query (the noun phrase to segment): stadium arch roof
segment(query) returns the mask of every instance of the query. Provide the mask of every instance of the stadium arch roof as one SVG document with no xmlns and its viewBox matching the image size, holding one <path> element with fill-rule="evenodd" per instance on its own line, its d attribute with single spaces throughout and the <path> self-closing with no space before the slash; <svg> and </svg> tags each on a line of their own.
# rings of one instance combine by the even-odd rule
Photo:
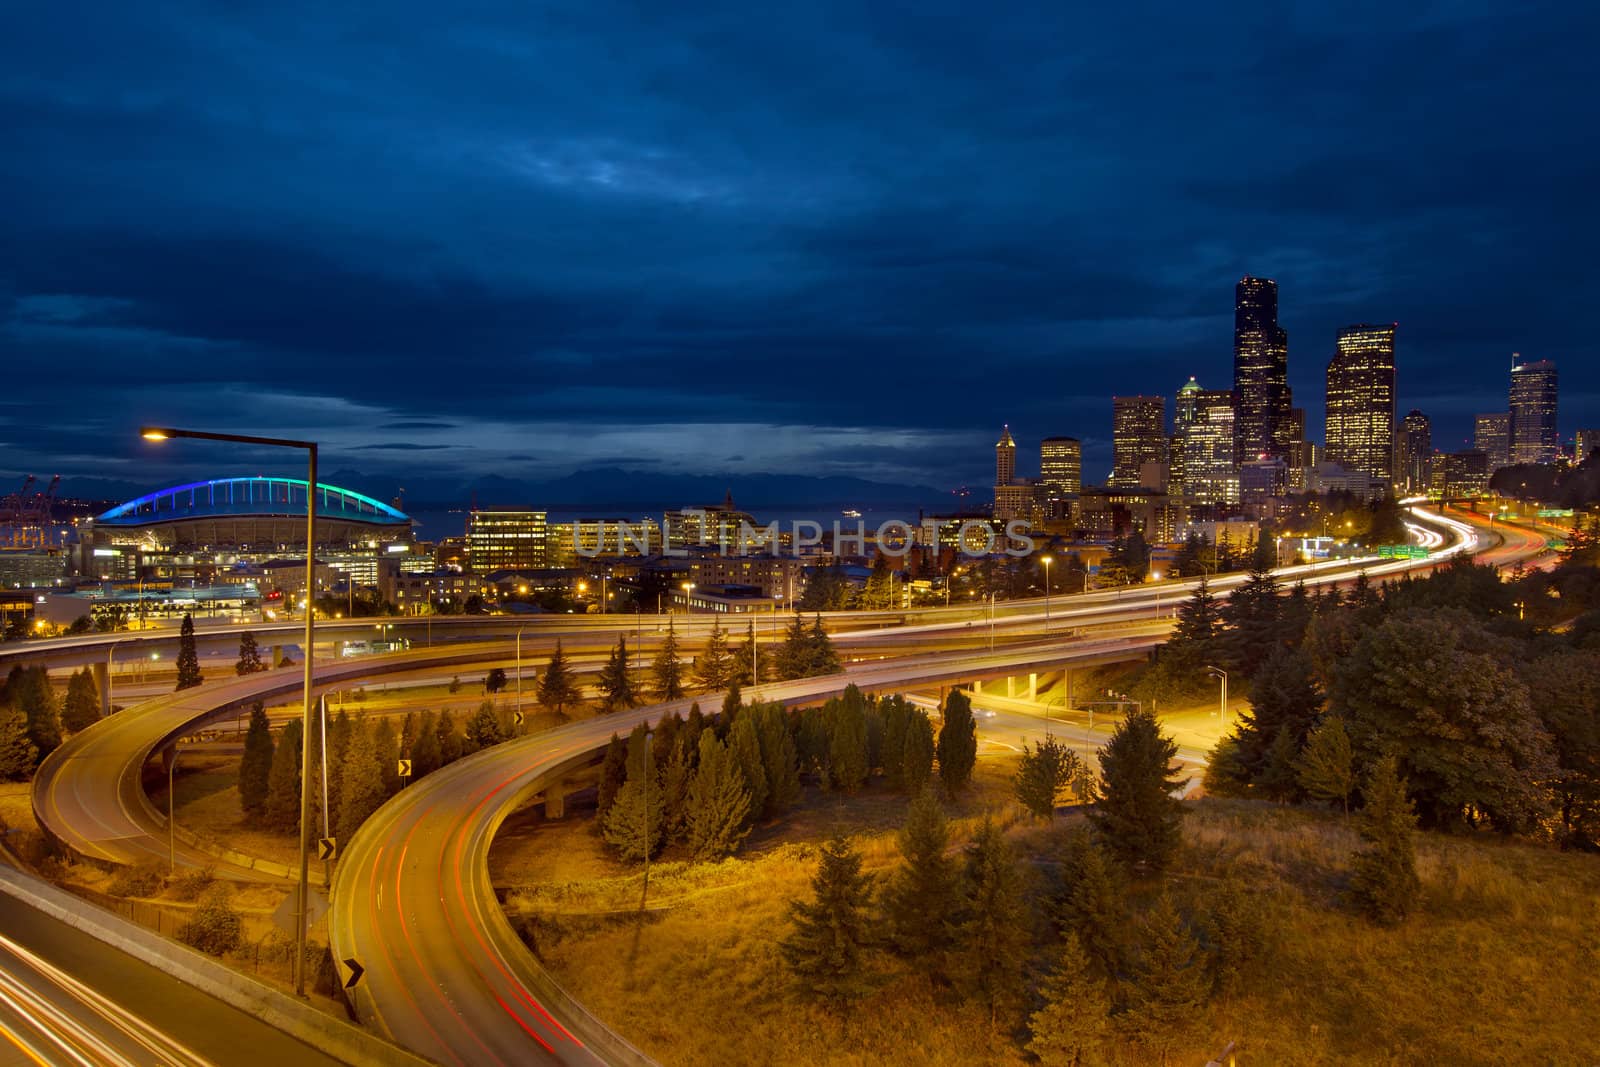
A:
<svg viewBox="0 0 1600 1067">
<path fill-rule="evenodd" d="M 195 482 L 150 493 L 107 510 L 93 520 L 98 527 L 138 527 L 186 520 L 237 517 L 304 518 L 307 483 L 306 479 L 248 476 Z M 376 526 L 408 528 L 413 520 L 394 508 L 365 495 L 318 482 L 316 512 L 318 519 L 338 520 Z"/>
</svg>

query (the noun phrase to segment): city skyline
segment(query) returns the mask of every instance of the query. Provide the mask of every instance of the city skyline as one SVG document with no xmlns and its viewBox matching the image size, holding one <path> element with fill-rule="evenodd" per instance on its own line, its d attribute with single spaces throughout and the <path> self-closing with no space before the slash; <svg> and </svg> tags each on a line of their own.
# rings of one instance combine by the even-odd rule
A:
<svg viewBox="0 0 1600 1067">
<path fill-rule="evenodd" d="M 1398 406 L 1428 413 L 1440 448 L 1464 447 L 1477 413 L 1501 409 L 1509 353 L 1564 366 L 1562 439 L 1569 442 L 1596 387 L 1592 341 L 1571 312 L 1593 286 L 1585 181 L 1598 153 L 1583 135 L 1581 14 L 1554 10 L 1544 16 L 1392 13 L 1360 79 L 1347 66 L 1355 28 L 1261 12 L 1233 25 L 1199 12 L 1172 12 L 1147 43 L 1162 73 L 1132 77 L 1119 58 L 1057 47 L 1060 41 L 1129 29 L 1127 13 L 1041 13 L 1008 25 L 936 25 L 890 45 L 869 13 L 797 14 L 783 36 L 736 17 L 678 12 L 668 34 L 645 17 L 590 12 L 556 28 L 485 18 L 421 27 L 413 42 L 380 42 L 345 15 L 308 15 L 303 37 L 244 13 L 146 18 L 105 11 L 90 31 L 66 13 L 11 17 L 1 98 L 14 150 L 0 169 L 8 265 L 0 285 L 0 346 L 15 373 L 0 413 L 7 469 L 149 487 L 214 471 L 209 455 L 151 456 L 128 432 L 143 418 L 193 425 L 226 410 L 229 424 L 323 441 L 327 462 L 383 494 L 419 470 L 463 491 L 484 472 L 536 482 L 603 465 L 658 472 L 861 474 L 939 490 L 988 484 L 980 453 L 1002 421 L 1030 440 L 1068 434 L 1083 441 L 1085 479 L 1101 481 L 1112 460 L 1107 396 L 1225 384 L 1233 355 L 1230 286 L 1245 273 L 1277 281 L 1291 386 L 1319 439 L 1321 375 L 1340 327 L 1359 321 L 1402 324 Z M 456 88 L 464 69 L 493 87 L 494 105 Z M 239 471 L 276 471 L 275 457 L 245 454 Z M 995 366 L 1028 386 L 994 390 Z M 892 402 L 876 371 L 897 368 Z M 408 69 L 405 85 L 372 73 Z M 1499 62 L 1517 49 L 1539 62 Z"/>
</svg>

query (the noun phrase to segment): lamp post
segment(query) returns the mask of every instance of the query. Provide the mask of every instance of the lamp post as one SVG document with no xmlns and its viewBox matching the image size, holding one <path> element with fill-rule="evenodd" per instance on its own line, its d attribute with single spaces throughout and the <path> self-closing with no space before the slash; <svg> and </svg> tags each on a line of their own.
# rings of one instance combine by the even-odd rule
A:
<svg viewBox="0 0 1600 1067">
<path fill-rule="evenodd" d="M 1228 673 L 1220 668 L 1208 665 L 1205 669 L 1221 681 L 1219 716 L 1219 729 L 1225 730 L 1226 726 L 1228 679 Z"/>
<path fill-rule="evenodd" d="M 1041 563 L 1044 567 L 1046 591 L 1045 598 L 1045 629 L 1047 633 L 1050 626 L 1050 603 L 1051 595 L 1050 568 L 1054 558 L 1048 554 L 1041 557 Z"/>
<path fill-rule="evenodd" d="M 522 711 L 522 699 L 521 678 L 522 662 L 520 648 L 521 637 L 526 627 L 520 627 L 516 633 L 516 713 L 520 722 Z"/>
<path fill-rule="evenodd" d="M 110 716 L 114 707 L 113 694 L 113 657 L 115 649 L 119 644 L 124 643 L 125 639 L 113 640 L 108 649 L 104 715 Z"/>
<path fill-rule="evenodd" d="M 693 589 L 696 587 L 696 583 L 689 581 L 682 583 L 682 587 L 685 593 L 685 604 L 684 611 L 685 615 L 691 614 L 692 610 L 691 598 Z"/>
<path fill-rule="evenodd" d="M 306 536 L 306 586 L 307 606 L 305 614 L 300 816 L 300 862 L 296 901 L 296 953 L 294 970 L 296 995 L 304 996 L 306 984 L 306 949 L 309 908 L 309 867 L 311 820 L 311 774 L 313 751 L 312 742 L 314 615 L 310 602 L 314 591 L 316 528 L 315 505 L 318 465 L 318 444 L 308 441 L 147 426 L 139 430 L 144 439 L 158 442 L 176 438 L 196 439 L 306 450 L 308 457 Z"/>
</svg>

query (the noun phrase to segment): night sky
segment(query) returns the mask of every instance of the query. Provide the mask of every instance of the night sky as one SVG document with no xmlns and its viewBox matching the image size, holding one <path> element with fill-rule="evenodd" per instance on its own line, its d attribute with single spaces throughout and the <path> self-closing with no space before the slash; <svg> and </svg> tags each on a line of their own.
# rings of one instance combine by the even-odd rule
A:
<svg viewBox="0 0 1600 1067">
<path fill-rule="evenodd" d="M 1502 409 L 1511 351 L 1560 363 L 1562 435 L 1599 421 L 1594 317 L 1600 148 L 1593 69 L 1600 19 L 1590 5 L 1444 4 L 1413 18 L 1407 5 L 862 5 L 360 5 L 369 15 L 274 4 L 9 4 L 0 15 L 0 442 L 0 469 L 152 487 L 193 476 L 294 469 L 294 460 L 192 443 L 155 450 L 134 437 L 141 421 L 321 439 L 327 470 L 363 472 L 375 493 L 397 479 L 463 486 L 480 474 L 533 481 L 606 465 L 655 472 L 843 474 L 943 488 L 989 484 L 999 424 L 1010 421 L 1031 474 L 1042 435 L 1084 437 L 1088 479 L 1109 469 L 1110 395 L 1230 384 L 1233 283 L 1246 271 L 1279 279 L 1296 401 L 1320 438 L 1323 370 L 1341 324 L 1398 321 L 1400 413 L 1417 406 L 1434 417 L 1436 444 L 1458 448 L 1476 410 Z"/>
</svg>

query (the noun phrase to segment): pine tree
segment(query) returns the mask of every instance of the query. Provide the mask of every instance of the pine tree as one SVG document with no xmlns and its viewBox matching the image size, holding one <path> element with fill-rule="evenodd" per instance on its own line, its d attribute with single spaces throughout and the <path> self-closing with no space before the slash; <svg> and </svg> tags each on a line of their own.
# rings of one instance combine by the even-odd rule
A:
<svg viewBox="0 0 1600 1067">
<path fill-rule="evenodd" d="M 1234 589 L 1220 611 L 1220 616 L 1228 631 L 1220 639 L 1226 659 L 1232 669 L 1246 678 L 1254 678 L 1256 671 L 1272 650 L 1282 644 L 1278 626 L 1280 612 L 1276 580 L 1271 573 L 1270 564 L 1259 553 L 1246 581 Z"/>
<path fill-rule="evenodd" d="M 333 824 L 338 840 L 347 844 L 354 836 L 357 830 L 386 798 L 382 771 L 373 726 L 363 716 L 350 725 L 342 763 L 335 766 L 338 800 L 337 805 L 338 821 Z"/>
<path fill-rule="evenodd" d="M 970 699 L 962 690 L 952 689 L 946 699 L 943 713 L 944 721 L 938 736 L 937 751 L 940 777 L 947 791 L 952 794 L 969 784 L 976 760 L 977 745 L 975 720 L 972 713 Z"/>
<path fill-rule="evenodd" d="M 838 673 L 842 668 L 841 661 L 830 637 L 825 630 L 819 615 L 816 615 L 808 635 L 807 656 L 807 677 Z"/>
<path fill-rule="evenodd" d="M 865 700 L 859 689 L 852 683 L 845 691 L 841 699 L 833 703 L 833 714 L 828 718 L 830 776 L 834 786 L 853 794 L 866 780 L 868 773 L 867 732 L 865 712 Z"/>
<path fill-rule="evenodd" d="M 1207 902 L 1202 928 L 1209 946 L 1213 993 L 1226 998 L 1238 989 L 1265 947 L 1266 935 L 1262 913 L 1257 901 L 1240 890 L 1239 879 L 1225 877 Z"/>
<path fill-rule="evenodd" d="M 261 701 L 257 701 L 252 706 L 239 772 L 238 786 L 242 808 L 249 815 L 260 815 L 265 809 L 270 788 L 270 778 L 274 755 L 274 747 L 269 721 Z"/>
<path fill-rule="evenodd" d="M 1127 715 L 1099 753 L 1102 774 L 1101 794 L 1090 820 L 1100 838 L 1114 854 L 1130 866 L 1162 870 L 1171 862 L 1181 843 L 1180 821 L 1185 809 L 1172 793 L 1182 784 L 1171 766 L 1177 754 L 1177 744 L 1163 732 L 1153 713 L 1141 708 Z"/>
<path fill-rule="evenodd" d="M 433 713 L 425 710 L 419 717 L 416 727 L 415 738 L 406 750 L 407 756 L 412 762 L 412 782 L 417 780 L 442 767 L 442 756 L 438 737 L 437 720 Z"/>
<path fill-rule="evenodd" d="M 27 721 L 29 738 L 42 759 L 60 745 L 62 739 L 60 717 L 56 697 L 45 668 L 41 666 L 23 668 L 15 666 L 8 676 L 5 688 L 5 699 L 23 713 Z"/>
<path fill-rule="evenodd" d="M 880 764 L 883 769 L 886 785 L 897 791 L 905 791 L 905 776 L 904 759 L 906 734 L 910 727 L 912 708 L 902 697 L 897 695 L 882 699 L 877 704 L 877 709 L 882 721 L 882 735 L 880 743 Z"/>
<path fill-rule="evenodd" d="M 265 809 L 265 822 L 269 828 L 282 832 L 292 831 L 300 825 L 301 762 L 304 733 L 300 719 L 292 719 L 284 729 L 274 752 L 268 780 L 268 791 Z"/>
<path fill-rule="evenodd" d="M 753 620 L 749 623 L 746 641 L 733 652 L 729 682 L 744 685 L 758 685 L 764 676 L 769 676 L 773 673 L 772 658 L 770 654 L 765 662 L 760 659 Z"/>
<path fill-rule="evenodd" d="M 972 997 L 988 1005 L 992 1028 L 1000 1012 L 1020 1004 L 1024 988 L 1024 972 L 1031 940 L 1027 910 L 1023 900 L 1021 875 L 1012 848 L 1002 832 L 987 815 L 966 852 L 964 879 L 966 888 L 965 919 L 960 931 L 962 961 L 960 974 Z"/>
<path fill-rule="evenodd" d="M 1163 1064 L 1193 1026 L 1206 1000 L 1210 985 L 1203 950 L 1164 891 L 1140 924 L 1140 949 L 1131 965 L 1127 1009 L 1118 1019 L 1130 1038 L 1155 1050 Z"/>
<path fill-rule="evenodd" d="M 1105 980 L 1094 973 L 1092 962 L 1076 935 L 1070 932 L 1063 937 L 1053 971 L 1040 988 L 1046 1004 L 1031 1016 L 1028 1026 L 1032 1035 L 1027 1047 L 1046 1067 L 1084 1067 L 1100 1063 L 1109 1025 L 1110 1002 Z"/>
<path fill-rule="evenodd" d="M 1279 734 L 1288 731 L 1288 740 L 1282 743 L 1291 762 L 1321 713 L 1324 697 L 1317 685 L 1310 657 L 1304 651 L 1277 646 L 1263 662 L 1251 686 L 1250 708 L 1241 715 L 1235 734 L 1239 746 L 1238 755 L 1254 784 L 1266 774 Z M 1292 786 L 1293 767 L 1280 766 L 1279 781 L 1287 778 Z"/>
<path fill-rule="evenodd" d="M 757 724 L 755 715 L 748 711 L 737 716 L 728 735 L 727 746 L 743 775 L 750 798 L 749 820 L 752 824 L 759 819 L 765 809 L 769 786 L 763 761 Z"/>
<path fill-rule="evenodd" d="M 599 677 L 597 686 L 602 696 L 602 710 L 608 713 L 631 708 L 638 704 L 629 673 L 626 637 L 620 637 Z"/>
<path fill-rule="evenodd" d="M 27 718 L 20 709 L 0 703 L 0 780 L 19 780 L 28 778 L 32 774 L 38 759 L 38 751 L 28 734 Z"/>
<path fill-rule="evenodd" d="M 641 861 L 659 851 L 663 842 L 662 829 L 664 810 L 661 787 L 649 749 L 650 740 L 647 728 L 642 722 L 631 732 L 627 747 L 627 777 L 603 821 L 603 835 L 625 861 Z"/>
<path fill-rule="evenodd" d="M 663 814 L 662 831 L 665 843 L 685 839 L 688 822 L 688 796 L 694 773 L 694 759 L 686 731 L 679 731 L 672 745 L 670 754 L 658 772 L 661 785 Z M 656 749 L 667 747 L 661 743 Z"/>
<path fill-rule="evenodd" d="M 685 695 L 677 640 L 673 623 L 669 618 L 667 635 L 653 662 L 652 669 L 653 692 L 656 700 L 662 702 L 678 699 Z"/>
<path fill-rule="evenodd" d="M 1069 839 L 1063 859 L 1063 893 L 1056 910 L 1056 917 L 1063 930 L 1075 934 L 1103 974 L 1109 977 L 1118 974 L 1122 959 L 1122 932 L 1125 926 L 1125 897 L 1104 852 L 1089 833 L 1080 830 Z"/>
<path fill-rule="evenodd" d="M 706 646 L 700 656 L 695 659 L 693 672 L 696 685 L 702 692 L 715 692 L 726 688 L 732 680 L 734 673 L 734 665 L 729 650 L 727 636 L 720 626 L 720 619 L 715 619 Z"/>
<path fill-rule="evenodd" d="M 914 796 L 920 793 L 932 779 L 935 744 L 931 721 L 925 712 L 915 708 L 909 719 L 901 752 L 903 790 Z"/>
<path fill-rule="evenodd" d="M 1210 590 L 1208 580 L 1202 577 L 1193 594 L 1179 607 L 1171 636 L 1161 654 L 1174 671 L 1181 672 L 1194 669 L 1203 664 L 1215 654 L 1217 641 L 1221 631 L 1221 620 L 1216 599 Z"/>
<path fill-rule="evenodd" d="M 1352 866 L 1351 895 L 1358 909 L 1381 925 L 1396 925 L 1411 912 L 1420 891 L 1420 882 L 1416 871 L 1413 838 L 1416 818 L 1395 758 L 1388 756 L 1377 761 L 1364 791 L 1364 802 L 1358 829 L 1365 846 L 1355 856 Z"/>
<path fill-rule="evenodd" d="M 379 720 L 374 731 L 374 746 L 381 772 L 381 777 L 384 799 L 393 796 L 402 787 L 403 781 L 399 773 L 400 739 L 390 718 L 385 717 Z"/>
<path fill-rule="evenodd" d="M 627 777 L 627 747 L 618 734 L 613 733 L 606 748 L 602 763 L 597 789 L 597 818 L 602 825 Z"/>
<path fill-rule="evenodd" d="M 810 648 L 808 631 L 801 615 L 796 613 L 786 631 L 783 643 L 776 651 L 774 658 L 776 677 L 781 680 L 799 679 L 808 676 L 810 657 Z"/>
<path fill-rule="evenodd" d="M 181 691 L 202 684 L 203 680 L 196 650 L 195 633 L 192 615 L 186 613 L 181 624 L 179 652 L 177 659 L 177 675 L 176 690 Z"/>
<path fill-rule="evenodd" d="M 883 891 L 882 908 L 890 939 L 899 953 L 918 962 L 932 976 L 944 975 L 948 965 L 947 955 L 955 943 L 954 919 L 961 906 L 957 865 L 946 855 L 950 833 L 936 793 L 930 788 L 917 795 L 910 805 L 897 841 L 905 864 L 890 876 Z"/>
<path fill-rule="evenodd" d="M 858 604 L 862 610 L 888 610 L 892 605 L 893 578 L 887 555 L 880 553 L 874 562 L 873 568 L 863 589 Z"/>
<path fill-rule="evenodd" d="M 1076 774 L 1079 761 L 1077 754 L 1053 737 L 1047 737 L 1030 750 L 1025 741 L 1021 758 L 1013 780 L 1013 788 L 1017 800 L 1035 816 L 1048 819 L 1053 818 L 1059 796 Z"/>
<path fill-rule="evenodd" d="M 475 750 L 491 747 L 506 739 L 502 732 L 499 717 L 492 702 L 486 699 L 480 705 L 473 717 L 467 721 L 464 728 L 465 738 L 469 745 Z"/>
<path fill-rule="evenodd" d="M 93 725 L 100 718 L 100 700 L 91 670 L 86 668 L 71 676 L 61 715 L 62 726 L 75 733 Z"/>
<path fill-rule="evenodd" d="M 1330 714 L 1310 733 L 1297 765 L 1298 783 L 1309 796 L 1321 802 L 1339 805 L 1347 816 L 1349 812 L 1349 799 L 1355 784 L 1351 743 L 1341 718 Z"/>
<path fill-rule="evenodd" d="M 743 708 L 742 693 L 741 688 L 738 682 L 734 682 L 725 693 L 717 718 L 717 725 L 719 734 L 725 741 Z"/>
<path fill-rule="evenodd" d="M 872 894 L 871 879 L 861 871 L 862 857 L 844 837 L 834 837 L 821 847 L 821 862 L 813 882 L 814 900 L 790 904 L 791 933 L 779 944 L 781 953 L 802 995 L 838 1009 L 870 990 L 863 957 L 869 941 L 869 906 Z"/>
<path fill-rule="evenodd" d="M 235 669 L 237 675 L 243 676 L 265 670 L 257 640 L 254 634 L 249 631 L 240 636 L 238 659 Z"/>
<path fill-rule="evenodd" d="M 698 744 L 698 765 L 688 789 L 686 812 L 687 841 L 696 860 L 716 861 L 734 852 L 748 832 L 747 824 L 751 808 L 749 791 L 743 774 L 732 755 L 711 729 L 700 733 Z"/>
<path fill-rule="evenodd" d="M 563 651 L 562 642 L 558 639 L 556 647 L 538 683 L 537 698 L 542 706 L 563 715 L 565 706 L 578 703 L 581 693 Z"/>
<path fill-rule="evenodd" d="M 798 753 L 781 704 L 768 703 L 759 705 L 755 709 L 762 761 L 766 774 L 768 792 L 765 803 L 765 815 L 775 817 L 791 809 L 801 799 L 801 788 Z"/>
<path fill-rule="evenodd" d="M 453 714 L 447 707 L 440 714 L 437 720 L 435 732 L 438 740 L 440 767 L 447 766 L 462 757 L 464 753 L 463 737 L 456 729 Z"/>
</svg>

